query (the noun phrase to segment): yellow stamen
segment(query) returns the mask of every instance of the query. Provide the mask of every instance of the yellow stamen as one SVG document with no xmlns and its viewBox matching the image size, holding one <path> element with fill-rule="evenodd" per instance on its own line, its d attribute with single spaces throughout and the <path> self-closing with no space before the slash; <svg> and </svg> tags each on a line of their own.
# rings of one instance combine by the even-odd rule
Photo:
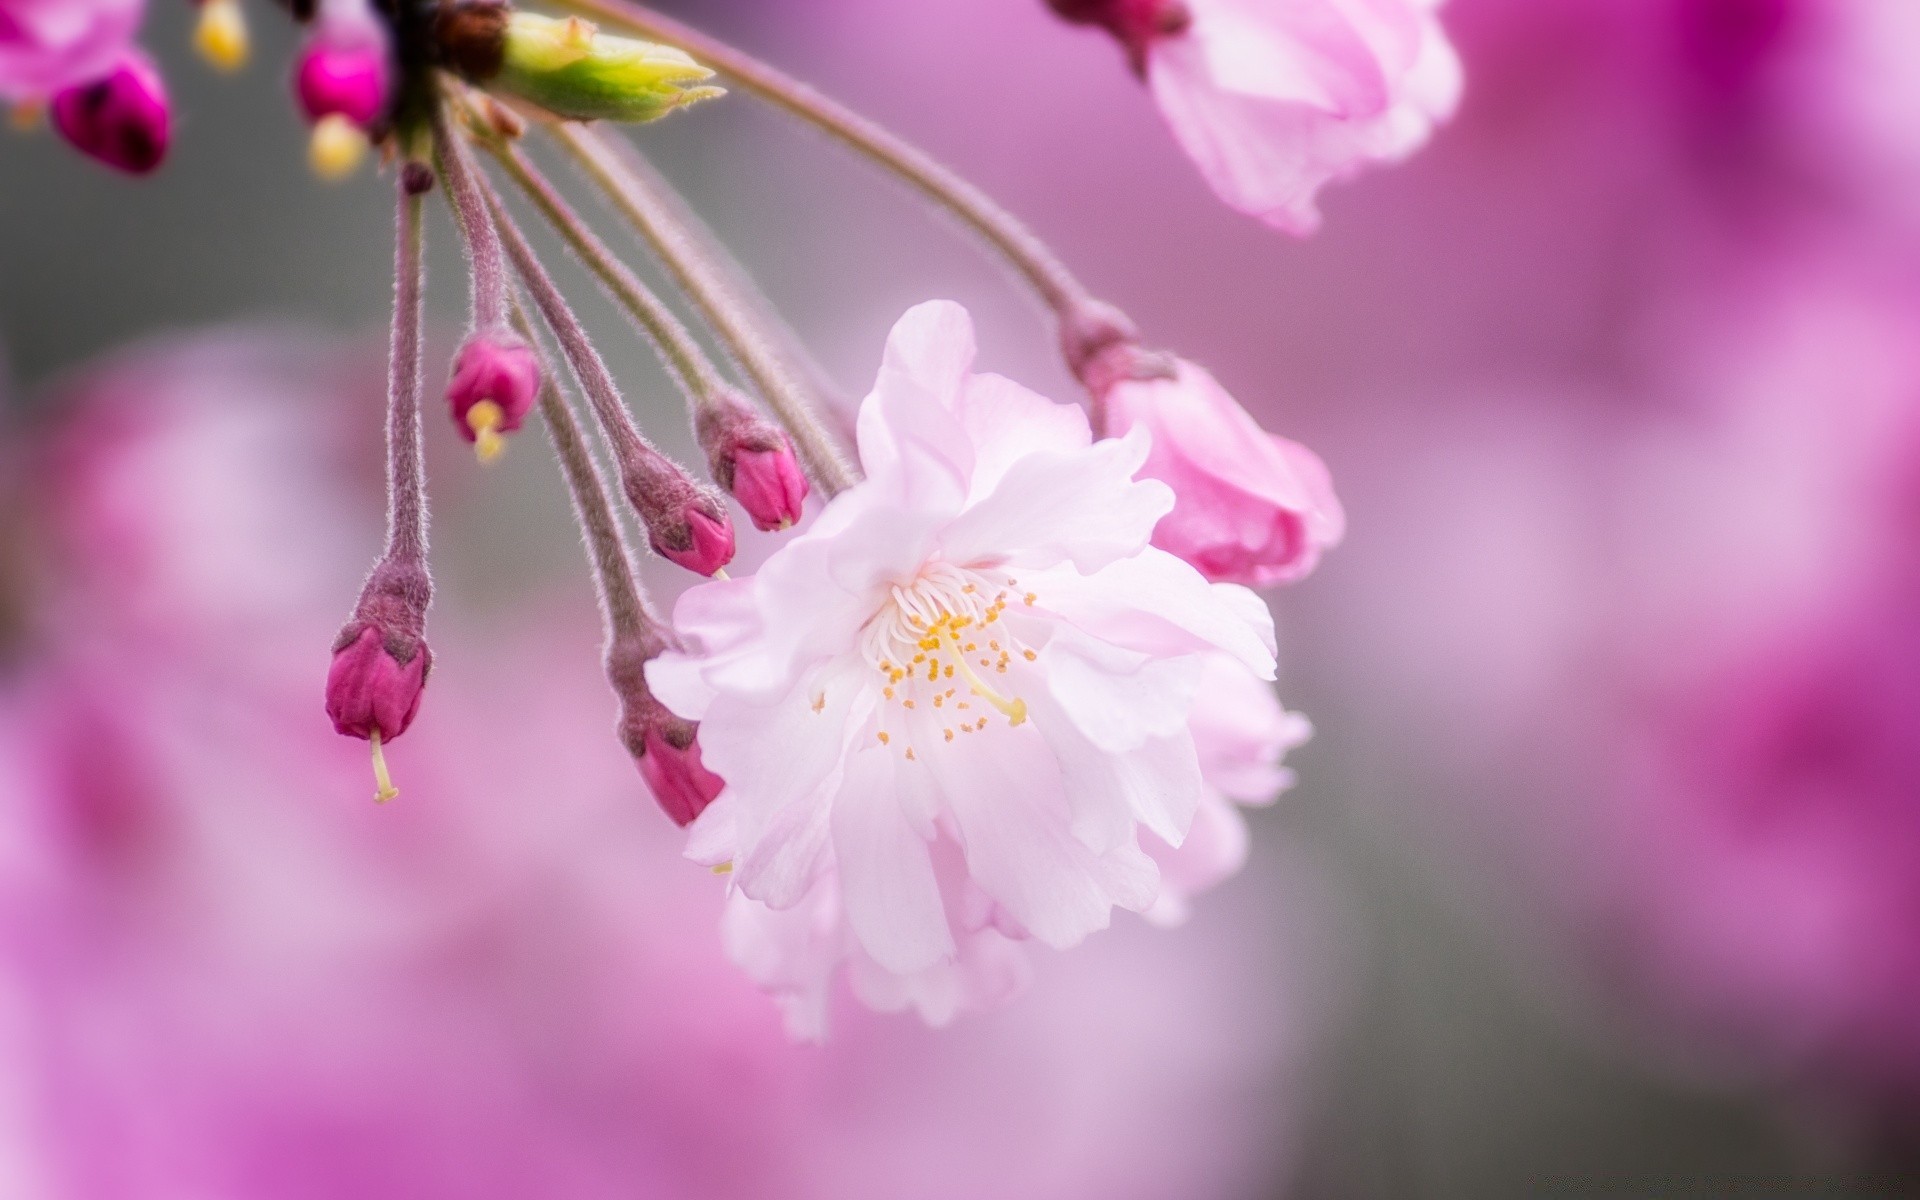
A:
<svg viewBox="0 0 1920 1200">
<path fill-rule="evenodd" d="M 250 47 L 246 20 L 237 0 L 203 0 L 193 36 L 194 47 L 202 58 L 217 69 L 230 73 L 238 70 L 248 62 Z"/>
<path fill-rule="evenodd" d="M 465 421 L 474 434 L 476 454 L 481 463 L 486 464 L 497 460 L 505 452 L 506 442 L 501 432 L 505 417 L 504 411 L 499 404 L 491 400 L 481 400 L 473 405 L 466 414 Z"/>
<path fill-rule="evenodd" d="M 366 133 L 346 116 L 335 113 L 321 118 L 314 126 L 310 136 L 308 157 L 310 167 L 317 176 L 328 182 L 338 182 L 353 174 L 368 151 L 370 143 Z M 209 7 L 216 0 L 208 0 Z"/>
<path fill-rule="evenodd" d="M 974 693 L 984 699 L 1009 718 L 1012 725 L 1017 726 L 1025 722 L 1028 714 L 1027 707 L 1023 699 L 1008 699 L 987 686 L 974 672 L 965 659 L 956 657 L 956 661 Z M 982 660 L 982 665 L 990 665 L 986 660 Z"/>
<path fill-rule="evenodd" d="M 373 729 L 370 735 L 371 757 L 377 788 L 375 799 L 377 803 L 385 804 L 398 797 L 401 793 L 392 783 L 382 749 L 382 738 L 378 729 Z"/>
<path fill-rule="evenodd" d="M 793 520 L 783 518 L 778 527 L 778 531 L 785 531 L 793 527 Z"/>
<path fill-rule="evenodd" d="M 890 736 L 888 732 L 884 731 L 879 731 L 877 736 L 879 741 L 882 745 L 886 745 L 890 743 Z"/>
<path fill-rule="evenodd" d="M 730 576 L 724 568 L 717 568 L 713 573 L 712 578 L 719 581 L 730 581 Z"/>
<path fill-rule="evenodd" d="M 733 862 L 731 861 L 716 865 L 710 868 L 711 874 L 718 876 L 723 876 L 730 875 L 734 868 Z"/>
</svg>

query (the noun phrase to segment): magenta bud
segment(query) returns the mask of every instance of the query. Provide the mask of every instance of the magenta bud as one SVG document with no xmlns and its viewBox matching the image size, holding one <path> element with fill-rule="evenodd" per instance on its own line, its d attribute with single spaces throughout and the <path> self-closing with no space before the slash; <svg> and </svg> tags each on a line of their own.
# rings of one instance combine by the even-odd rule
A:
<svg viewBox="0 0 1920 1200">
<path fill-rule="evenodd" d="M 743 452 L 733 458 L 732 495 L 748 513 L 758 529 L 766 531 L 788 528 L 799 521 L 810 486 L 789 445 L 784 443 L 776 449 Z"/>
<path fill-rule="evenodd" d="M 375 565 L 353 613 L 336 639 L 326 687 L 326 709 L 339 733 L 370 740 L 374 733 L 389 741 L 404 732 L 416 714 L 433 659 L 424 635 L 425 619 L 433 588 L 423 564 L 388 558 Z"/>
<path fill-rule="evenodd" d="M 503 446 L 499 436 L 520 429 L 536 402 L 541 383 L 539 362 L 532 348 L 514 334 L 504 329 L 471 334 L 456 356 L 447 394 L 452 416 L 463 438 L 477 445 L 483 459 L 495 457 Z"/>
<path fill-rule="evenodd" d="M 689 722 L 657 722 L 647 730 L 635 763 L 659 806 L 677 825 L 684 827 L 692 823 L 724 788 L 724 782 L 703 765 L 695 727 Z M 675 723 L 686 726 L 684 745 L 676 744 Z"/>
<path fill-rule="evenodd" d="M 369 624 L 345 630 L 335 650 L 326 685 L 326 707 L 338 733 L 369 740 L 376 731 L 385 742 L 403 734 L 418 712 L 432 656 L 424 641 L 415 644 L 410 655 L 405 644 L 386 637 L 378 627 Z"/>
<path fill-rule="evenodd" d="M 712 576 L 720 572 L 733 558 L 735 551 L 735 536 L 730 520 L 707 496 L 696 496 L 681 509 L 677 520 L 660 529 L 649 527 L 650 543 L 656 552 L 683 567 L 703 576 Z"/>
<path fill-rule="evenodd" d="M 302 52 L 296 68 L 294 84 L 297 100 L 310 123 L 338 113 L 365 130 L 380 120 L 387 108 L 390 94 L 388 58 L 384 47 L 373 41 L 338 42 L 323 35 L 313 38 Z"/>
<path fill-rule="evenodd" d="M 768 531 L 786 528 L 798 522 L 810 487 L 785 433 L 753 409 L 743 398 L 728 397 L 704 407 L 697 421 L 696 431 L 715 480 L 747 511 L 757 529 Z"/>
<path fill-rule="evenodd" d="M 704 577 L 718 574 L 735 555 L 735 536 L 722 499 L 716 491 L 695 481 L 686 470 L 645 443 L 637 440 L 617 448 L 622 488 L 646 528 L 650 545 L 657 554 Z"/>
<path fill-rule="evenodd" d="M 78 150 L 104 164 L 132 174 L 145 174 L 157 168 L 165 157 L 170 137 L 170 111 L 163 81 L 153 63 L 143 54 L 131 51 L 111 73 L 92 83 L 68 88 L 54 95 L 51 105 L 51 120 L 58 132 Z"/>
<path fill-rule="evenodd" d="M 724 787 L 724 781 L 703 765 L 697 738 L 698 725 L 671 712 L 652 695 L 645 680 L 646 663 L 668 644 L 658 628 L 650 627 L 614 641 L 606 657 L 607 677 L 621 703 L 619 737 L 663 811 L 683 828 L 699 816 Z"/>
</svg>

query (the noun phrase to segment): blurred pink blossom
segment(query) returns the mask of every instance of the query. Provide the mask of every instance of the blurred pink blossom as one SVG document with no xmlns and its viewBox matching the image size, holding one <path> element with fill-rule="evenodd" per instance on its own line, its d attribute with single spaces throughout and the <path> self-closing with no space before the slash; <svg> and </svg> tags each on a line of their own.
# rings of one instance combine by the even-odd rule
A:
<svg viewBox="0 0 1920 1200">
<path fill-rule="evenodd" d="M 1453 115 L 1463 86 L 1460 63 L 1435 14 L 1441 0 L 1065 0 L 1054 7 L 1074 19 L 1104 23 L 1126 44 L 1179 142 L 1223 201 L 1285 232 L 1305 236 L 1319 227 L 1317 194 L 1327 183 L 1349 177 L 1367 165 L 1404 158 L 1427 141 L 1435 125 Z"/>
<path fill-rule="evenodd" d="M 144 0 L 0 0 L 0 100 L 46 100 L 65 89 L 99 80 L 124 62 L 144 13 Z"/>
</svg>

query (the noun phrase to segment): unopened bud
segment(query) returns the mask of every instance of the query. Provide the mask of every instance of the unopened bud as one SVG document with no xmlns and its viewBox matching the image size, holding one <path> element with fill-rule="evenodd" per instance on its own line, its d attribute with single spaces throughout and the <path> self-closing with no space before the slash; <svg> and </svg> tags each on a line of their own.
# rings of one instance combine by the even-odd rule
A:
<svg viewBox="0 0 1920 1200">
<path fill-rule="evenodd" d="M 706 577 L 720 574 L 735 552 L 735 536 L 722 499 L 710 488 L 699 484 L 680 466 L 643 443 L 625 448 L 619 464 L 622 488 L 645 525 L 652 549 L 666 559 Z"/>
<path fill-rule="evenodd" d="M 69 143 L 85 154 L 113 168 L 133 174 L 145 174 L 157 168 L 165 157 L 170 137 L 170 111 L 163 81 L 153 63 L 141 53 L 131 52 L 111 73 L 92 83 L 63 90 L 53 97 L 51 108 L 52 124 Z"/>
<path fill-rule="evenodd" d="M 674 714 L 650 694 L 644 679 L 645 663 L 660 647 L 635 636 L 611 646 L 607 658 L 608 678 L 621 702 L 619 736 L 661 809 L 679 826 L 690 825 L 723 790 L 725 782 L 703 765 L 695 723 Z"/>
<path fill-rule="evenodd" d="M 431 652 L 424 642 L 410 643 L 404 638 L 390 638 L 386 631 L 372 624 L 358 623 L 347 626 L 336 645 L 326 685 L 326 709 L 338 733 L 367 740 L 376 732 L 387 742 L 403 734 L 417 714 L 431 662 Z"/>
<path fill-rule="evenodd" d="M 744 399 L 730 397 L 701 409 L 696 428 L 714 480 L 742 506 L 760 531 L 788 529 L 800 519 L 809 486 L 785 432 L 757 412 Z"/>
<path fill-rule="evenodd" d="M 297 100 L 309 121 L 316 123 L 333 114 L 343 117 L 364 130 L 372 127 L 385 113 L 390 93 L 388 56 L 384 46 L 373 40 L 356 39 L 344 45 L 323 30 L 303 51 L 296 68 L 294 83 Z"/>
<path fill-rule="evenodd" d="M 326 710 L 338 733 L 369 740 L 377 786 L 376 798 L 384 803 L 398 794 L 388 777 L 382 747 L 405 732 L 417 714 L 432 665 L 432 656 L 424 635 L 425 617 L 433 587 L 422 564 L 389 558 L 376 565 L 351 616 L 336 639 L 326 684 Z"/>
<path fill-rule="evenodd" d="M 463 438 L 474 444 L 483 463 L 497 458 L 505 449 L 504 435 L 519 429 L 537 401 L 541 381 L 538 360 L 533 350 L 509 330 L 480 331 L 470 336 L 456 357 L 447 395 L 453 419 Z"/>
<path fill-rule="evenodd" d="M 557 19 L 517 11 L 506 21 L 497 74 L 477 80 L 488 87 L 516 97 L 565 119 L 584 120 L 651 121 L 682 107 L 724 94 L 724 88 L 703 85 L 714 73 L 677 48 L 602 33 L 590 23 L 576 17 Z"/>
</svg>

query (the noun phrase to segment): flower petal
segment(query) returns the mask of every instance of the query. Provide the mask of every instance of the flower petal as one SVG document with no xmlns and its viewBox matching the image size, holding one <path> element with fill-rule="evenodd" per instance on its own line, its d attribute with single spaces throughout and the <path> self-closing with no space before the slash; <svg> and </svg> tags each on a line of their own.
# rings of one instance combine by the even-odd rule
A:
<svg viewBox="0 0 1920 1200">
<path fill-rule="evenodd" d="M 915 831 L 894 794 L 895 771 L 905 763 L 894 752 L 874 744 L 849 755 L 844 779 L 832 810 L 832 838 L 848 922 L 861 947 L 884 969 L 901 975 L 928 969 L 955 953 L 926 841 Z"/>
</svg>

